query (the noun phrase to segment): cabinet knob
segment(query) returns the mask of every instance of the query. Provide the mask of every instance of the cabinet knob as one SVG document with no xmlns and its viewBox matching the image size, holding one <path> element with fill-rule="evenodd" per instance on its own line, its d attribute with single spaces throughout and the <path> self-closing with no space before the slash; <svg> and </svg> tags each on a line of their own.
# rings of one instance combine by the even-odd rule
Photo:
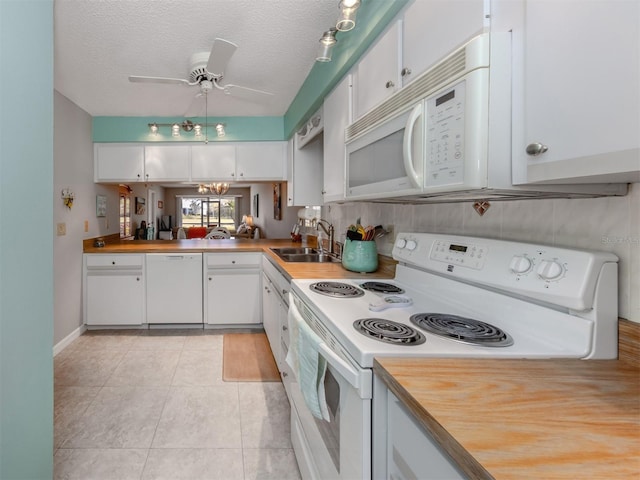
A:
<svg viewBox="0 0 640 480">
<path fill-rule="evenodd" d="M 115 265 L 117 263 L 114 261 L 112 261 L 112 265 Z"/>
<path fill-rule="evenodd" d="M 212 281 L 212 277 L 208 277 L 208 280 L 211 281 Z"/>
<path fill-rule="evenodd" d="M 326 190 L 322 190 L 321 193 L 323 195 L 327 194 L 326 193 Z"/>
<path fill-rule="evenodd" d="M 236 174 L 232 172 L 230 175 L 232 177 L 236 176 L 234 175 Z"/>
<path fill-rule="evenodd" d="M 288 373 L 286 372 L 282 372 L 282 376 L 285 377 L 289 376 L 288 375 Z"/>
<path fill-rule="evenodd" d="M 137 174 L 137 175 L 138 180 L 141 176 L 140 174 Z"/>
<path fill-rule="evenodd" d="M 404 77 L 411 74 L 412 72 L 410 68 L 406 67 L 404 67 L 401 71 L 401 76 Z"/>
<path fill-rule="evenodd" d="M 240 174 L 241 177 L 244 175 L 242 171 Z"/>
<path fill-rule="evenodd" d="M 140 277 L 136 277 L 136 281 L 140 281 Z"/>
<path fill-rule="evenodd" d="M 385 85 L 385 86 L 387 89 L 391 88 L 395 86 L 395 83 L 392 81 L 387 81 Z"/>
<path fill-rule="evenodd" d="M 237 262 L 234 260 L 232 260 L 231 263 L 234 264 Z"/>
<path fill-rule="evenodd" d="M 288 327 L 286 326 L 282 326 L 282 330 L 284 331 L 288 331 Z"/>
<path fill-rule="evenodd" d="M 548 151 L 548 146 L 545 145 L 540 143 L 531 143 L 526 147 L 526 151 L 527 155 L 532 156 L 538 156 Z"/>
</svg>

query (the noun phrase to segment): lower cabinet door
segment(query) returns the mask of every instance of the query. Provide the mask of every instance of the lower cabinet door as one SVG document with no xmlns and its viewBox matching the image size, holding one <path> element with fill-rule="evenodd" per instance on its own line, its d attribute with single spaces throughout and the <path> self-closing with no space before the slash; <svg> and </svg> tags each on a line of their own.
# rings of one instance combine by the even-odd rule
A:
<svg viewBox="0 0 640 480">
<path fill-rule="evenodd" d="M 90 325 L 141 325 L 144 321 L 144 285 L 142 274 L 119 274 L 103 275 L 86 275 L 86 311 L 85 324 Z"/>
<path fill-rule="evenodd" d="M 261 307 L 260 274 L 259 270 L 250 269 L 236 269 L 234 270 L 209 270 L 205 278 L 206 286 L 206 300 L 205 321 L 209 324 L 222 325 L 261 324 Z"/>
</svg>

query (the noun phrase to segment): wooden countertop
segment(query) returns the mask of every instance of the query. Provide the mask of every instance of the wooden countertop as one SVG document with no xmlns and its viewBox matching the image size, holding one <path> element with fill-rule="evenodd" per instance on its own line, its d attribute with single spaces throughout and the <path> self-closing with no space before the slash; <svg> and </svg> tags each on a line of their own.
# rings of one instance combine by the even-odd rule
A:
<svg viewBox="0 0 640 480">
<path fill-rule="evenodd" d="M 301 278 L 336 279 L 345 278 L 393 278 L 395 274 L 395 267 L 397 263 L 389 257 L 379 255 L 379 266 L 376 272 L 362 274 L 345 270 L 340 263 L 300 263 L 286 262 L 270 251 L 270 247 L 298 247 L 307 245 L 295 243 L 288 239 L 262 239 L 258 240 L 241 238 L 220 240 L 216 239 L 209 240 L 201 239 L 175 240 L 116 240 L 107 238 L 105 247 L 93 247 L 94 238 L 83 241 L 83 253 L 111 254 L 118 253 L 158 253 L 181 252 L 189 253 L 198 252 L 265 252 L 271 261 L 288 279 Z"/>
<path fill-rule="evenodd" d="M 637 364 L 616 360 L 564 360 L 406 359 L 382 358 L 374 362 L 374 371 L 472 479 L 640 479 L 640 370 Z"/>
</svg>

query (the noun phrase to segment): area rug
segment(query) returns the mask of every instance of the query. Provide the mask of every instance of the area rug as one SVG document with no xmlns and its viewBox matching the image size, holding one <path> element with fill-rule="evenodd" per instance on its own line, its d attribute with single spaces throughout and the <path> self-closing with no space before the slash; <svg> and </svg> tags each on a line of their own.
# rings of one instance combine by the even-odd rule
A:
<svg viewBox="0 0 640 480">
<path fill-rule="evenodd" d="M 266 335 L 262 333 L 234 333 L 232 334 L 224 334 L 223 343 L 223 380 L 238 382 L 275 382 L 280 381 L 280 376 L 271 351 Z"/>
</svg>

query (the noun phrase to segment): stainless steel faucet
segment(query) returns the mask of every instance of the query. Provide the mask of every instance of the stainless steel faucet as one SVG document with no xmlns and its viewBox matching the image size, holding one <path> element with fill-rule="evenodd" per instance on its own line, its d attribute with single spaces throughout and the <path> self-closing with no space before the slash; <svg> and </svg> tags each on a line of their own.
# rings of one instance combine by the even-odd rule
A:
<svg viewBox="0 0 640 480">
<path fill-rule="evenodd" d="M 328 238 L 329 246 L 329 253 L 334 254 L 334 226 L 326 220 L 322 219 L 318 219 L 316 226 L 316 230 L 321 228 L 324 233 L 328 235 L 329 239 Z M 319 248 L 322 253 L 323 247 L 319 241 Z M 326 227 L 322 224 L 323 222 L 329 227 Z"/>
</svg>

